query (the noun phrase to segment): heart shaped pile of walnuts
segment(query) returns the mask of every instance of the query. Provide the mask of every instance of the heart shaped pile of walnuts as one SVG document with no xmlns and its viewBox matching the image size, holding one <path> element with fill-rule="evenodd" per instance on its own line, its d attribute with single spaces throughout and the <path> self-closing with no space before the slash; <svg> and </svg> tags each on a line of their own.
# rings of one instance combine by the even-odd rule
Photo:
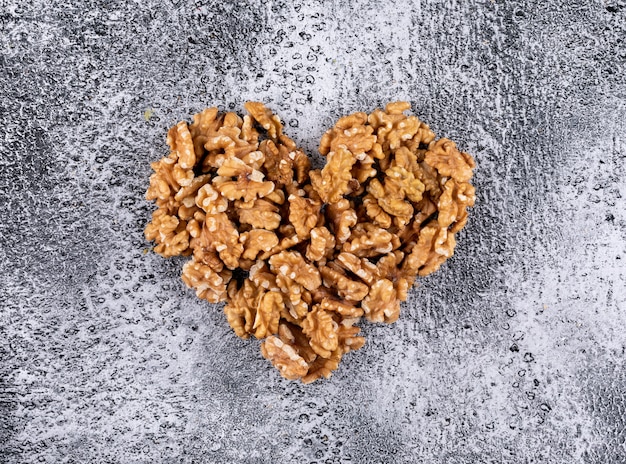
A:
<svg viewBox="0 0 626 464">
<path fill-rule="evenodd" d="M 458 150 L 454 142 L 444 138 L 437 139 L 429 127 L 414 116 L 404 115 L 411 105 L 397 101 L 369 114 L 359 112 L 342 118 L 322 136 L 319 151 L 327 159 L 323 169 L 311 170 L 310 159 L 282 130 L 281 120 L 261 103 L 250 102 L 245 105 L 248 114 L 242 118 L 233 112 L 222 114 L 214 107 L 195 115 L 192 125 L 182 121 L 170 129 L 166 138 L 172 153 L 151 165 L 154 170 L 146 196 L 158 206 L 144 232 L 147 239 L 156 242 L 155 251 L 165 257 L 180 255 L 192 257 L 183 267 L 182 280 L 208 302 L 227 302 L 224 309 L 228 322 L 238 337 L 263 339 L 260 352 L 288 379 L 300 379 L 306 383 L 331 375 L 344 354 L 365 345 L 356 323 L 363 317 L 372 322 L 394 322 L 399 318 L 400 305 L 416 278 L 434 272 L 454 253 L 455 235 L 467 222 L 467 208 L 474 205 L 475 193 L 470 181 L 475 163 L 471 156 Z"/>
</svg>

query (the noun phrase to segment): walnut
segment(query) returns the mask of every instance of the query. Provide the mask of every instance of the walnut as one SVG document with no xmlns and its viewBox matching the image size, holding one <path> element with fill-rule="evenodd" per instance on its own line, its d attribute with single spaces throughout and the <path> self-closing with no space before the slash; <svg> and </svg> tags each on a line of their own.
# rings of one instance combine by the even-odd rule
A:
<svg viewBox="0 0 626 464">
<path fill-rule="evenodd" d="M 424 276 L 436 271 L 446 259 L 450 258 L 453 254 L 456 243 L 453 233 L 449 233 L 447 229 L 438 227 L 438 224 L 431 222 L 424 228 L 420 232 L 418 241 L 411 252 L 406 258 L 402 265 L 403 270 L 409 274 L 416 274 Z"/>
<path fill-rule="evenodd" d="M 345 318 L 340 324 L 337 331 L 338 340 L 339 340 L 338 344 L 344 354 L 359 349 L 364 346 L 366 341 L 364 337 L 356 335 L 361 331 L 358 327 L 353 326 L 353 324 L 356 320 L 356 318 Z"/>
<path fill-rule="evenodd" d="M 325 297 L 318 306 L 320 310 L 332 311 L 346 318 L 357 318 L 363 315 L 364 313 L 363 309 L 352 304 L 348 302 L 339 300 L 335 298 L 331 298 Z"/>
<path fill-rule="evenodd" d="M 343 243 L 351 236 L 351 228 L 357 225 L 358 217 L 355 211 L 347 199 L 343 199 L 338 202 L 327 206 L 327 215 L 333 227 L 333 231 L 336 237 L 337 243 Z"/>
<path fill-rule="evenodd" d="M 259 339 L 267 337 L 269 335 L 277 333 L 281 312 L 284 307 L 283 297 L 281 293 L 274 291 L 270 291 L 263 294 L 256 309 L 256 313 L 253 328 L 255 337 Z"/>
<path fill-rule="evenodd" d="M 260 102 L 245 103 L 248 114 L 243 117 L 209 108 L 194 116 L 191 125 L 181 121 L 167 132 L 170 154 L 151 164 L 153 171 L 145 198 L 154 201 L 157 208 L 145 230 L 146 238 L 155 242 L 154 250 L 164 256 L 191 256 L 182 269 L 182 281 L 208 302 L 226 301 L 223 313 L 237 336 L 262 338 L 261 353 L 287 378 L 310 382 L 332 375 L 343 355 L 366 344 L 358 326 L 362 317 L 374 322 L 393 322 L 399 318 L 401 304 L 416 279 L 435 271 L 454 253 L 455 234 L 467 223 L 467 209 L 475 204 L 475 191 L 469 182 L 475 162 L 447 139 L 437 139 L 431 129 L 415 116 L 404 114 L 411 108 L 408 102 L 394 102 L 369 114 L 358 112 L 342 118 L 322 136 L 318 150 L 326 159 L 325 167 L 311 171 L 310 159 L 284 131 L 279 118 Z"/>
<path fill-rule="evenodd" d="M 278 116 L 274 114 L 260 102 L 247 102 L 244 106 L 252 118 L 259 123 L 268 134 L 271 139 L 278 139 L 282 132 L 282 125 Z"/>
<path fill-rule="evenodd" d="M 189 127 L 190 134 L 192 138 L 196 159 L 198 159 L 203 156 L 205 152 L 204 147 L 208 136 L 218 130 L 221 123 L 221 118 L 218 118 L 218 108 L 214 107 L 212 108 L 208 108 L 197 114 L 193 118 L 194 122 Z"/>
<path fill-rule="evenodd" d="M 213 187 L 213 185 L 207 183 L 198 189 L 195 199 L 195 204 L 207 214 L 215 214 L 225 212 L 228 208 L 229 203 L 227 199 L 223 197 L 221 193 Z"/>
<path fill-rule="evenodd" d="M 199 239 L 199 245 L 204 249 L 217 252 L 220 258 L 228 268 L 233 269 L 238 268 L 238 262 L 243 252 L 243 246 L 239 241 L 239 232 L 226 213 L 217 213 L 206 216 Z"/>
<path fill-rule="evenodd" d="M 237 282 L 232 280 L 227 288 L 228 302 L 223 309 L 229 324 L 238 337 L 244 338 L 248 338 L 252 332 L 255 320 L 259 293 L 255 285 L 249 280 L 244 280 L 243 285 L 237 289 Z"/>
<path fill-rule="evenodd" d="M 186 223 L 182 222 L 175 216 L 168 215 L 166 211 L 162 209 L 158 209 L 152 215 L 152 221 L 147 226 L 145 230 L 145 236 L 147 240 L 154 240 L 157 244 L 154 249 L 155 252 L 165 257 L 177 256 L 182 254 L 189 248 L 189 233 L 186 229 Z"/>
<path fill-rule="evenodd" d="M 167 136 L 167 143 L 170 147 L 177 155 L 177 162 L 181 169 L 188 170 L 192 169 L 195 165 L 196 161 L 196 157 L 193 142 L 187 123 L 183 121 L 170 129 Z"/>
<path fill-rule="evenodd" d="M 267 197 L 264 199 L 256 199 L 250 202 L 246 202 L 239 200 L 235 202 L 235 206 L 238 216 L 239 222 L 243 224 L 248 224 L 255 228 L 264 228 L 268 230 L 274 230 L 278 228 L 282 219 L 279 213 L 279 208 L 273 203 L 268 201 Z"/>
<path fill-rule="evenodd" d="M 241 159 L 234 157 L 230 157 L 224 161 L 217 171 L 218 177 L 213 178 L 213 185 L 224 197 L 231 201 L 242 199 L 245 201 L 249 201 L 269 195 L 276 188 L 273 182 L 263 180 L 265 176 L 262 172 L 247 165 Z M 236 180 L 230 180 L 231 177 L 236 177 Z"/>
<path fill-rule="evenodd" d="M 279 324 L 278 334 L 279 338 L 285 343 L 291 345 L 300 356 L 308 363 L 313 362 L 318 356 L 317 354 L 310 345 L 309 338 L 305 335 L 300 327 L 294 324 L 287 322 Z"/>
<path fill-rule="evenodd" d="M 306 251 L 306 258 L 311 261 L 321 261 L 330 258 L 335 248 L 335 238 L 332 234 L 325 226 L 312 228 L 310 234 L 310 241 Z"/>
<path fill-rule="evenodd" d="M 325 286 L 336 289 L 340 297 L 350 301 L 361 301 L 366 296 L 369 291 L 369 287 L 363 283 L 355 281 L 347 277 L 345 273 L 340 270 L 325 266 L 320 266 L 320 272 Z"/>
<path fill-rule="evenodd" d="M 226 301 L 227 293 L 227 286 L 232 276 L 232 272 L 228 270 L 224 270 L 220 272 L 213 270 L 210 266 L 192 259 L 183 265 L 182 276 L 183 282 L 189 287 L 195 289 L 197 297 L 208 301 L 214 303 Z"/>
<path fill-rule="evenodd" d="M 337 260 L 342 267 L 356 275 L 368 285 L 371 286 L 379 277 L 379 272 L 377 266 L 369 261 L 365 258 L 361 258 L 351 253 L 343 252 L 337 255 Z"/>
<path fill-rule="evenodd" d="M 442 195 L 438 199 L 437 207 L 439 211 L 438 218 L 438 223 L 441 228 L 449 228 L 452 233 L 457 232 L 463 228 L 467 221 L 467 207 L 473 206 L 475 201 L 475 189 L 470 183 L 458 183 L 452 178 L 446 181 Z"/>
<path fill-rule="evenodd" d="M 339 348 L 332 352 L 328 358 L 320 357 L 316 358 L 309 366 L 307 374 L 302 379 L 302 383 L 307 384 L 324 377 L 325 378 L 329 378 L 333 371 L 337 369 L 343 353 L 341 349 Z"/>
<path fill-rule="evenodd" d="M 306 239 L 309 238 L 311 230 L 317 225 L 321 207 L 320 203 L 314 200 L 306 198 L 302 196 L 292 194 L 288 197 L 289 205 L 289 222 L 294 226 L 296 234 L 302 239 Z"/>
<path fill-rule="evenodd" d="M 362 223 L 357 225 L 353 230 L 349 240 L 343 244 L 343 251 L 353 254 L 360 257 L 372 257 L 388 253 L 394 249 L 394 235 L 387 231 L 370 223 Z"/>
<path fill-rule="evenodd" d="M 371 287 L 368 294 L 362 302 L 362 307 L 365 312 L 365 317 L 372 322 L 385 322 L 389 323 L 394 322 L 398 319 L 400 311 L 400 301 L 398 300 L 396 291 L 392 282 L 386 279 L 382 279 L 375 282 Z"/>
<path fill-rule="evenodd" d="M 240 235 L 239 240 L 244 246 L 244 250 L 242 256 L 245 259 L 250 259 L 254 260 L 260 251 L 269 251 L 279 243 L 278 238 L 274 232 L 263 229 L 253 229 Z"/>
<path fill-rule="evenodd" d="M 329 153 L 327 157 L 327 162 L 322 170 L 315 170 L 310 172 L 311 183 L 322 200 L 326 203 L 336 203 L 342 199 L 342 196 L 351 192 L 350 181 L 352 178 L 351 171 L 352 167 L 356 161 L 355 157 L 345 146 L 341 145 L 334 151 Z"/>
<path fill-rule="evenodd" d="M 376 137 L 373 133 L 373 127 L 364 125 L 367 121 L 367 114 L 360 112 L 339 119 L 334 127 L 326 132 L 321 139 L 319 151 L 322 155 L 326 155 L 337 150 L 342 146 L 344 147 L 356 156 L 368 153 L 376 142 Z"/>
<path fill-rule="evenodd" d="M 311 348 L 320 356 L 326 358 L 330 357 L 331 353 L 338 348 L 338 341 L 337 332 L 338 326 L 336 322 L 332 319 L 331 315 L 328 311 L 321 309 L 319 305 L 315 305 L 302 323 L 303 333 L 309 337 Z"/>
<path fill-rule="evenodd" d="M 285 276 L 301 285 L 309 291 L 314 290 L 321 285 L 321 279 L 319 271 L 312 265 L 307 263 L 301 254 L 296 252 L 283 251 L 274 255 L 269 258 L 270 269 L 277 274 Z"/>
<path fill-rule="evenodd" d="M 475 167 L 475 163 L 472 157 L 468 154 L 459 151 L 454 142 L 445 138 L 431 142 L 425 155 L 424 161 L 429 165 L 435 168 L 441 176 L 451 177 L 458 182 L 468 182 L 472 176 L 472 171 Z"/>
<path fill-rule="evenodd" d="M 261 345 L 261 352 L 264 358 L 268 359 L 279 371 L 284 378 L 290 380 L 295 380 L 301 378 L 306 375 L 309 370 L 309 366 L 305 360 L 301 357 L 291 345 L 285 343 L 275 336 L 268 336 Z"/>
</svg>

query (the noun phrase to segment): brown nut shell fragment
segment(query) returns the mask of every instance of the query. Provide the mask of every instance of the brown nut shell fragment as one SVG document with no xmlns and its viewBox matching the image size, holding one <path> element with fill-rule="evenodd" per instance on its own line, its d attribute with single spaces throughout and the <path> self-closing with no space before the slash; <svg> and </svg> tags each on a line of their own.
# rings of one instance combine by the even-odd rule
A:
<svg viewBox="0 0 626 464">
<path fill-rule="evenodd" d="M 295 380 L 301 378 L 306 375 L 309 370 L 309 366 L 305 360 L 301 357 L 291 345 L 285 343 L 275 336 L 268 336 L 261 345 L 261 350 L 262 356 L 270 361 L 274 367 L 278 369 L 282 377 L 289 380 Z"/>
</svg>

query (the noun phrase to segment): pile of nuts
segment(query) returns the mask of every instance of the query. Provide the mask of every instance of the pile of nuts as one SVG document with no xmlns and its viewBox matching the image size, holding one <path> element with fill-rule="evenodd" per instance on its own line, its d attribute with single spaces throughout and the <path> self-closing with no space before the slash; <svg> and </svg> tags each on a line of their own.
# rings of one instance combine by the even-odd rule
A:
<svg viewBox="0 0 626 464">
<path fill-rule="evenodd" d="M 147 239 L 156 242 L 154 251 L 165 257 L 181 255 L 192 257 L 183 267 L 182 280 L 196 291 L 197 296 L 210 302 L 226 302 L 224 313 L 237 336 L 262 338 L 261 352 L 285 377 L 309 383 L 321 377 L 329 377 L 345 353 L 361 348 L 365 342 L 356 325 L 362 317 L 373 322 L 394 322 L 399 318 L 400 306 L 417 277 L 434 273 L 453 253 L 456 233 L 467 224 L 467 208 L 474 205 L 475 193 L 470 181 L 475 164 L 471 156 L 462 152 L 447 138 L 436 139 L 429 127 L 414 116 L 405 116 L 410 104 L 396 101 L 369 114 L 359 112 L 342 118 L 322 136 L 319 150 L 327 158 L 323 169 L 311 170 L 310 159 L 282 130 L 281 120 L 261 103 L 248 102 L 244 118 L 232 112 L 222 114 L 214 107 L 195 115 L 191 124 L 182 121 L 170 129 L 166 138 L 172 153 L 151 165 L 154 170 L 146 196 L 158 206 L 144 232 Z"/>
</svg>

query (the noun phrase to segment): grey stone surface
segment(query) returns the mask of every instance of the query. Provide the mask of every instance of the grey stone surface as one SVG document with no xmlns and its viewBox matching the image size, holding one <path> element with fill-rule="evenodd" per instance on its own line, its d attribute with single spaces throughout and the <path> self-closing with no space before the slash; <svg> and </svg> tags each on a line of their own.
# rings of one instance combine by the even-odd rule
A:
<svg viewBox="0 0 626 464">
<path fill-rule="evenodd" d="M 626 5 L 622 0 L 462 1 L 331 2 L 87 1 L 0 0 L 0 462 L 213 463 L 311 462 L 322 463 L 626 463 L 626 291 L 626 125 Z M 201 302 L 180 281 L 181 260 L 165 260 L 150 252 L 142 233 L 152 207 L 143 199 L 151 162 L 166 154 L 165 133 L 169 126 L 208 106 L 239 110 L 246 99 L 261 99 L 280 114 L 294 139 L 313 154 L 320 135 L 341 115 L 357 110 L 371 110 L 391 100 L 408 99 L 417 115 L 476 156 L 478 201 L 453 259 L 412 291 L 398 323 L 390 326 L 363 325 L 369 344 L 347 357 L 331 380 L 306 386 L 281 379 L 259 353 L 258 342 L 236 339 L 218 307 Z"/>
</svg>

